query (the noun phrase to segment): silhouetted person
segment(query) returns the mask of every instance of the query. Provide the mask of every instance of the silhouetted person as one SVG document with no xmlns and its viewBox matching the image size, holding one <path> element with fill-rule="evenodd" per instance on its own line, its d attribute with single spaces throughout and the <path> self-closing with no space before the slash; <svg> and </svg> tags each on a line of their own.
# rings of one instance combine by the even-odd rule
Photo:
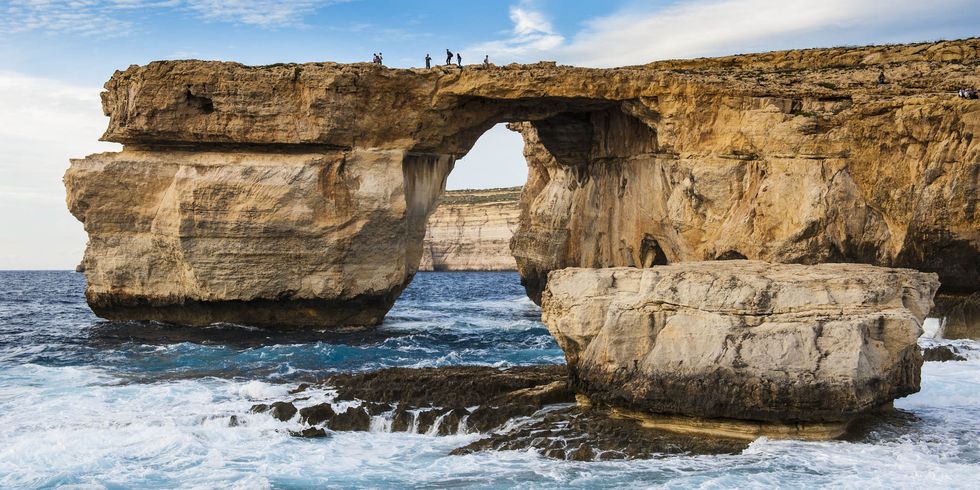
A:
<svg viewBox="0 0 980 490">
<path fill-rule="evenodd" d="M 377 62 L 379 65 L 383 65 L 383 55 L 380 51 L 378 54 Z"/>
<path fill-rule="evenodd" d="M 461 54 L 457 52 L 456 54 L 457 64 L 459 68 L 462 68 L 461 59 Z"/>
<path fill-rule="evenodd" d="M 425 57 L 425 65 L 426 69 L 430 69 L 431 67 L 431 58 L 430 54 L 427 53 Z"/>
<path fill-rule="evenodd" d="M 878 83 L 879 85 L 883 85 L 887 83 L 883 69 L 879 74 L 878 79 Z"/>
<path fill-rule="evenodd" d="M 379 57 L 377 53 L 373 53 L 373 56 L 372 63 L 376 63 L 375 64 L 379 63 Z"/>
<path fill-rule="evenodd" d="M 489 55 L 485 55 L 483 62 L 484 67 L 489 68 L 490 66 Z"/>
<path fill-rule="evenodd" d="M 446 52 L 447 57 L 446 60 L 446 66 L 450 66 L 452 63 L 453 54 L 447 47 Z"/>
</svg>

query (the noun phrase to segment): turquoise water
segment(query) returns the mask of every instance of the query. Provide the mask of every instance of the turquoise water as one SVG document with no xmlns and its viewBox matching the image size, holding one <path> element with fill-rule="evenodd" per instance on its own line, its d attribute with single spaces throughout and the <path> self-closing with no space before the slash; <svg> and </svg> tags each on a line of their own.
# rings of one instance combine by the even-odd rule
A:
<svg viewBox="0 0 980 490">
<path fill-rule="evenodd" d="M 873 428 L 858 442 L 803 442 L 756 440 L 743 454 L 726 456 L 672 456 L 639 461 L 585 463 L 548 460 L 533 452 L 507 451 L 448 457 L 449 450 L 478 438 L 476 434 L 444 437 L 387 432 L 380 426 L 370 433 L 336 433 L 324 440 L 300 440 L 285 433 L 299 424 L 247 413 L 251 404 L 281 399 L 299 382 L 320 379 L 333 372 L 370 370 L 390 366 L 432 366 L 461 364 L 508 365 L 563 362 L 561 353 L 538 319 L 539 309 L 526 299 L 514 273 L 420 273 L 380 329 L 363 335 L 281 334 L 229 325 L 202 330 L 136 322 L 107 322 L 94 317 L 84 304 L 82 275 L 66 272 L 0 272 L 0 487 L 170 488 L 445 487 L 468 486 L 507 488 L 729 487 L 752 488 L 827 486 L 849 488 L 975 487 L 980 468 L 980 347 L 976 342 L 956 341 L 972 357 L 969 361 L 925 364 L 922 391 L 895 404 L 906 416 L 899 422 Z M 309 404 L 332 399 L 330 390 L 313 390 Z M 229 416 L 236 415 L 245 424 L 230 428 Z"/>
</svg>

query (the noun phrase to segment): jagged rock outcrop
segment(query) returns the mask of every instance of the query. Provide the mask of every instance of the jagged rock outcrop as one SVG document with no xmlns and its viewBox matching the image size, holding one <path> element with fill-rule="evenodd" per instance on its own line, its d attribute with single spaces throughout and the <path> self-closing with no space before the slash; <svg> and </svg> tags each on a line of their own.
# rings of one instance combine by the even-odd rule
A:
<svg viewBox="0 0 980 490">
<path fill-rule="evenodd" d="M 976 196 L 980 178 L 980 102 L 957 99 L 957 88 L 980 85 L 980 39 L 927 44 L 791 51 L 610 69 L 574 68 L 549 64 L 396 70 L 376 65 L 320 63 L 250 67 L 234 63 L 194 61 L 156 62 L 115 73 L 107 83 L 102 105 L 110 120 L 104 139 L 125 144 L 122 152 L 74 160 L 65 177 L 69 207 L 91 238 L 83 262 L 88 283 L 87 298 L 97 314 L 109 318 L 154 319 L 196 324 L 225 321 L 281 326 L 346 327 L 376 325 L 418 268 L 425 222 L 453 165 L 492 124 L 510 122 L 524 134 L 530 174 L 521 199 L 522 219 L 511 245 L 529 296 L 538 301 L 549 271 L 569 266 L 608 267 L 743 257 L 778 262 L 862 262 L 937 272 L 949 293 L 980 290 L 980 236 Z M 875 84 L 882 68 L 889 83 Z"/>
<path fill-rule="evenodd" d="M 422 257 L 419 270 L 428 271 L 516 271 L 516 262 L 510 250 L 510 241 L 518 225 L 520 210 L 518 203 L 521 187 L 514 188 L 447 191 L 440 199 L 437 207 L 427 222 Z"/>
<path fill-rule="evenodd" d="M 576 389 L 592 401 L 638 413 L 733 419 L 785 424 L 816 424 L 819 435 L 838 436 L 844 425 L 834 426 L 919 390 L 922 357 L 916 341 L 939 284 L 935 274 L 857 264 L 824 264 L 811 266 L 738 260 L 683 263 L 650 268 L 568 269 L 551 272 L 543 300 L 543 319 L 565 353 Z M 804 425 L 799 425 L 800 436 L 807 436 Z"/>
</svg>

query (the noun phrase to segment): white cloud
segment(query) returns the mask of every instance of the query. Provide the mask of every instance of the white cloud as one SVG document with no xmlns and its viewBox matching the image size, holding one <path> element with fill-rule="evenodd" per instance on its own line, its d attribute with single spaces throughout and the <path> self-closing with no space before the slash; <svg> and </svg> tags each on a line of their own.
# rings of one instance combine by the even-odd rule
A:
<svg viewBox="0 0 980 490">
<path fill-rule="evenodd" d="M 543 15 L 521 4 L 511 10 L 514 33 L 506 39 L 478 44 L 471 49 L 484 49 L 493 57 L 523 61 L 546 59 L 588 66 L 613 66 L 644 63 L 661 59 L 719 55 L 750 51 L 831 45 L 926 40 L 950 35 L 949 25 L 974 25 L 957 36 L 974 35 L 980 19 L 974 0 L 934 0 L 930 2 L 915 0 L 894 0 L 886 3 L 876 0 L 689 0 L 658 8 L 636 5 L 591 21 L 568 41 L 552 29 Z M 548 36 L 548 43 L 526 42 L 535 31 Z M 544 30 L 534 30 L 543 24 Z"/>
<path fill-rule="evenodd" d="M 121 145 L 97 142 L 108 122 L 102 114 L 98 87 L 76 87 L 57 81 L 0 71 L 0 195 L 0 265 L 0 269 L 21 268 L 70 268 L 80 260 L 85 241 L 81 225 L 66 211 L 65 192 L 61 180 L 70 158 L 84 156 L 91 153 L 118 149 Z"/>
<path fill-rule="evenodd" d="M 564 41 L 564 37 L 556 33 L 552 25 L 543 14 L 532 9 L 527 2 L 510 8 L 510 18 L 514 25 L 513 29 L 508 38 L 501 40 L 487 42 L 468 47 L 464 51 L 490 54 L 496 59 L 524 59 L 533 54 L 547 52 L 561 46 Z"/>
<path fill-rule="evenodd" d="M 125 35 L 130 33 L 138 26 L 132 17 L 136 13 L 172 11 L 176 10 L 189 12 L 205 20 L 271 27 L 295 26 L 302 23 L 302 19 L 319 8 L 349 0 L 132 0 L 11 0 L 6 8 L 0 6 L 0 32 L 15 33 L 33 31 L 44 31 L 106 37 Z"/>
<path fill-rule="evenodd" d="M 335 0 L 292 0 L 288 1 L 274 0 L 185 0 L 189 9 L 199 14 L 205 19 L 269 27 L 291 25 L 300 23 L 305 16 L 312 13 L 318 8 L 331 4 L 340 3 Z"/>
</svg>

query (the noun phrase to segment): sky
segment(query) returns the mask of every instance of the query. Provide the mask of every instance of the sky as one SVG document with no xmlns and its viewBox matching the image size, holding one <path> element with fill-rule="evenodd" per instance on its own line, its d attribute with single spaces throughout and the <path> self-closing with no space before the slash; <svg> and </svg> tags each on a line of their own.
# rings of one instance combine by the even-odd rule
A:
<svg viewBox="0 0 980 490">
<path fill-rule="evenodd" d="M 464 62 L 478 63 L 487 54 L 495 64 L 551 60 L 566 64 L 598 67 L 641 64 L 660 59 L 723 55 L 783 49 L 955 39 L 980 35 L 980 0 L 617 0 L 431 0 L 0 0 L 0 269 L 71 269 L 80 261 L 86 238 L 81 225 L 67 211 L 61 178 L 71 158 L 120 149 L 119 145 L 97 141 L 107 125 L 98 100 L 102 85 L 115 70 L 160 59 L 232 60 L 248 64 L 319 61 L 370 62 L 372 53 L 381 51 L 388 67 L 420 66 L 427 51 L 437 60 L 446 48 L 461 52 Z M 518 186 L 527 178 L 520 137 L 500 125 L 489 130 L 449 176 L 449 189 Z"/>
</svg>

